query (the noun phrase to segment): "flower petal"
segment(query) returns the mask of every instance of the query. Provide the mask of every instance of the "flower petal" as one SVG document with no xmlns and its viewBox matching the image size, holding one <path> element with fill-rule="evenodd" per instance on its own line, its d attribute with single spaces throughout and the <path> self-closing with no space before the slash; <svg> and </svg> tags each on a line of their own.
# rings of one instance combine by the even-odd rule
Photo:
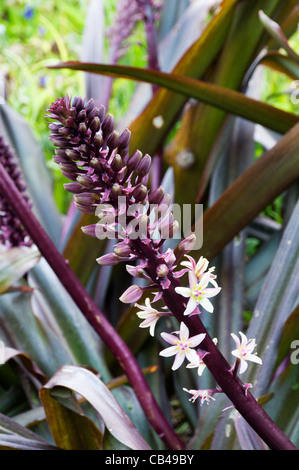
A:
<svg viewBox="0 0 299 470">
<path fill-rule="evenodd" d="M 233 339 L 235 342 L 237 348 L 241 347 L 240 346 L 240 341 L 238 337 L 238 336 L 233 333 L 231 333 L 231 335 Z M 234 353 L 233 351 L 232 354 Z M 234 355 L 236 355 L 235 353 Z"/>
<path fill-rule="evenodd" d="M 262 359 L 257 356 L 258 355 L 253 354 L 250 354 L 246 355 L 246 360 L 247 360 L 260 364 L 262 364 Z"/>
<path fill-rule="evenodd" d="M 211 313 L 213 313 L 214 309 L 214 308 L 211 302 L 206 298 L 205 298 L 201 300 L 200 303 L 204 309 Z"/>
<path fill-rule="evenodd" d="M 184 315 L 190 315 L 197 307 L 197 302 L 192 298 L 190 298 L 188 302 L 187 306 L 184 312 Z"/>
<path fill-rule="evenodd" d="M 247 362 L 246 361 L 241 359 L 240 363 L 240 367 L 239 372 L 241 374 L 247 370 L 248 366 Z"/>
<path fill-rule="evenodd" d="M 221 288 L 219 287 L 216 287 L 212 288 L 205 288 L 203 292 L 204 297 L 208 297 L 207 298 L 216 296 L 221 290 Z"/>
<path fill-rule="evenodd" d="M 186 356 L 185 351 L 179 350 L 176 355 L 174 362 L 172 366 L 172 370 L 177 370 L 182 364 Z"/>
<path fill-rule="evenodd" d="M 191 289 L 190 288 L 182 287 L 176 287 L 175 290 L 176 292 L 184 297 L 190 297 L 191 293 Z"/>
<path fill-rule="evenodd" d="M 177 352 L 177 346 L 173 346 L 169 347 L 161 351 L 159 354 L 160 355 L 164 357 L 169 357 L 175 355 Z"/>
<path fill-rule="evenodd" d="M 188 344 L 190 348 L 195 347 L 199 345 L 204 339 L 206 335 L 207 334 L 203 333 L 194 336 L 190 338 L 189 337 Z"/>
<path fill-rule="evenodd" d="M 175 345 L 177 345 L 178 341 L 179 341 L 177 337 L 171 334 L 164 332 L 162 332 L 161 335 L 164 340 L 170 344 Z"/>
<path fill-rule="evenodd" d="M 189 337 L 189 330 L 187 326 L 186 326 L 184 322 L 181 322 L 180 327 L 180 340 L 183 341 L 187 341 Z"/>
</svg>

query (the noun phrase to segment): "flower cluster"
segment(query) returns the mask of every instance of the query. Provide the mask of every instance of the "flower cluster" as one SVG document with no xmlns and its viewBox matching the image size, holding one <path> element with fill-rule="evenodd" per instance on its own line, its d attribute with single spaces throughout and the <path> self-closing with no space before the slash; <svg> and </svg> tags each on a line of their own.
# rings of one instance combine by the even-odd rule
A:
<svg viewBox="0 0 299 470">
<path fill-rule="evenodd" d="M 0 195 L 0 243 L 7 248 L 18 246 L 31 246 L 32 242 L 22 224 L 12 211 L 10 206 L 5 198 Z M 18 163 L 15 157 L 12 153 L 7 145 L 6 145 L 2 136 L 0 136 L 0 162 L 14 182 L 17 188 L 22 195 L 25 201 L 30 204 L 29 198 L 26 193 L 26 189 Z"/>
<path fill-rule="evenodd" d="M 120 0 L 117 5 L 115 22 L 109 27 L 107 33 L 110 44 L 113 50 L 114 60 L 119 60 L 126 52 L 128 46 L 126 41 L 132 33 L 138 21 L 142 21 L 144 17 L 146 6 L 146 2 L 153 11 L 154 17 L 154 22 L 158 19 L 162 4 L 158 3 L 153 0 L 143 1 L 145 0 Z"/>
<path fill-rule="evenodd" d="M 140 277 L 146 281 L 146 286 L 132 284 L 120 297 L 121 302 L 134 304 L 138 308 L 137 315 L 141 320 L 140 328 L 149 328 L 150 335 L 154 336 L 156 324 L 162 316 L 176 316 L 180 323 L 179 330 L 172 333 L 161 332 L 162 339 L 171 345 L 159 353 L 163 357 L 175 356 L 171 370 L 177 370 L 187 358 L 189 362 L 187 368 L 197 368 L 199 376 L 205 370 L 205 358 L 209 352 L 204 348 L 206 333 L 200 333 L 190 337 L 187 322 L 188 317 L 201 314 L 200 307 L 212 314 L 214 308 L 210 299 L 218 294 L 221 290 L 217 283 L 213 268 L 209 268 L 209 261 L 202 257 L 196 262 L 189 254 L 196 242 L 196 236 L 192 234 L 180 242 L 175 251 L 171 249 L 163 250 L 165 240 L 172 237 L 179 226 L 171 210 L 171 198 L 161 187 L 151 192 L 146 188 L 152 159 L 148 154 L 144 155 L 138 150 L 129 156 L 130 131 L 126 129 L 120 136 L 114 129 L 114 117 L 109 114 L 105 117 L 105 108 L 96 107 L 93 100 L 86 101 L 76 96 L 72 101 L 68 96 L 55 101 L 50 107 L 48 116 L 55 121 L 50 125 L 51 139 L 56 148 L 53 160 L 60 165 L 61 172 L 73 182 L 65 184 L 66 189 L 74 194 L 75 204 L 80 211 L 97 214 L 99 222 L 81 229 L 88 235 L 100 238 L 107 236 L 116 240 L 113 252 L 98 258 L 97 262 L 102 265 L 115 265 L 121 261 L 128 262 L 126 266 L 128 272 L 133 278 Z M 248 340 L 241 332 L 241 341 L 233 334 L 237 349 L 231 353 L 238 359 L 230 372 L 235 375 L 239 369 L 241 374 L 247 369 L 247 360 L 261 364 L 261 359 L 252 353 L 255 346 L 255 340 Z M 220 389 L 212 390 L 185 390 L 192 395 L 192 402 L 200 396 L 201 404 L 209 402 L 213 393 L 221 393 Z M 152 290 L 153 298 L 146 297 L 145 306 L 137 303 L 145 293 Z M 166 303 L 159 311 L 151 305 L 162 299 Z M 182 286 L 179 279 L 184 275 L 188 276 L 189 286 Z M 166 301 L 166 292 L 171 292 L 171 300 Z M 181 321 L 182 316 L 186 316 L 186 322 Z M 250 385 L 246 384 L 245 393 Z"/>
</svg>

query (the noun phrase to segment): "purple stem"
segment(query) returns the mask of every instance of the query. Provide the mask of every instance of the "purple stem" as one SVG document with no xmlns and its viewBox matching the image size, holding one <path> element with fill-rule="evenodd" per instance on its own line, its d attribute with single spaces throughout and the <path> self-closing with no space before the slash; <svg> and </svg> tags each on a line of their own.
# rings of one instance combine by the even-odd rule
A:
<svg viewBox="0 0 299 470">
<path fill-rule="evenodd" d="M 176 293 L 175 287 L 180 286 L 179 281 L 170 273 L 168 277 L 171 283 L 168 289 L 163 290 L 163 301 L 179 322 L 184 322 L 190 331 L 190 337 L 202 333 L 206 334 L 204 341 L 201 344 L 201 348 L 209 353 L 204 357 L 204 361 L 219 386 L 232 402 L 235 407 L 256 432 L 272 450 L 298 450 L 295 446 L 274 422 L 258 403 L 255 399 L 245 388 L 244 384 L 231 371 L 231 367 L 214 343 L 200 319 L 198 315 L 194 316 L 184 316 L 185 307 L 183 297 Z M 156 270 L 159 262 L 148 245 L 142 244 L 136 240 L 137 249 L 148 259 L 148 273 L 152 279 L 156 279 Z"/>
<path fill-rule="evenodd" d="M 145 30 L 147 42 L 148 56 L 148 68 L 159 71 L 160 69 L 158 54 L 157 37 L 155 24 L 153 14 L 153 8 L 151 0 L 138 0 L 143 7 L 143 15 L 145 23 Z M 151 187 L 152 191 L 156 189 L 161 183 L 163 175 L 163 155 L 161 150 L 158 150 L 152 161 L 151 174 Z M 152 85 L 152 91 L 154 95 L 160 87 L 156 85 Z"/>
<path fill-rule="evenodd" d="M 147 42 L 148 54 L 148 65 L 150 69 L 156 70 L 160 70 L 158 55 L 157 38 L 156 31 L 153 14 L 153 8 L 151 0 L 138 0 L 143 8 L 143 15 L 145 23 L 145 30 Z M 156 85 L 152 85 L 153 93 L 154 93 L 160 88 Z"/>
<path fill-rule="evenodd" d="M 186 447 L 175 433 L 163 414 L 157 403 L 135 358 L 128 347 L 99 309 L 61 255 L 36 218 L 27 203 L 17 189 L 14 183 L 5 170 L 2 164 L 0 164 L 0 191 L 7 200 L 10 205 L 12 210 L 20 220 L 26 229 L 42 255 L 47 261 L 82 313 L 114 355 L 116 359 L 125 372 L 149 421 L 159 436 L 171 450 L 182 450 Z"/>
</svg>

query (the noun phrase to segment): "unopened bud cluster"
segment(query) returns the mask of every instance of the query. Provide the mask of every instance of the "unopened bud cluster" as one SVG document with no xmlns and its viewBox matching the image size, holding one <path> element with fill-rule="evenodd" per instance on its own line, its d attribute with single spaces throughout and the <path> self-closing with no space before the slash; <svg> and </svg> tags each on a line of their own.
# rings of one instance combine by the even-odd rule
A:
<svg viewBox="0 0 299 470">
<path fill-rule="evenodd" d="M 6 199 L 0 194 L 0 243 L 8 248 L 18 246 L 31 246 L 32 242 L 23 226 L 12 210 Z M 21 172 L 19 168 L 18 163 L 15 157 L 8 146 L 6 145 L 2 136 L 0 136 L 0 162 L 11 178 L 26 202 L 30 204 L 28 196 L 26 193 L 26 186 L 24 183 Z"/>
<path fill-rule="evenodd" d="M 160 187 L 150 194 L 147 185 L 152 158 L 147 154 L 143 155 L 138 149 L 129 156 L 130 131 L 126 128 L 120 135 L 114 128 L 114 117 L 110 114 L 106 114 L 103 106 L 97 107 L 92 99 L 85 101 L 79 97 L 70 98 L 66 96 L 55 101 L 50 107 L 47 116 L 55 121 L 49 125 L 51 132 L 50 138 L 56 148 L 53 159 L 60 167 L 62 172 L 71 182 L 64 185 L 66 190 L 73 193 L 76 207 L 83 212 L 92 214 L 96 212 L 100 222 L 81 228 L 88 235 L 98 237 L 99 227 L 104 227 L 106 233 L 110 233 L 119 241 L 113 252 L 98 259 L 99 264 L 114 265 L 121 261 L 141 259 L 142 246 L 150 245 L 153 255 L 158 259 L 160 267 L 156 274 L 155 282 L 165 288 L 168 284 L 167 275 L 174 266 L 175 258 L 161 252 L 161 246 L 164 242 L 163 234 L 170 238 L 178 227 L 170 209 L 171 201 L 170 196 Z M 146 277 L 146 265 L 138 269 Z M 138 243 L 136 240 L 135 233 L 142 233 Z M 106 222 L 112 216 L 111 224 Z M 155 239 L 154 234 L 158 234 Z"/>
</svg>

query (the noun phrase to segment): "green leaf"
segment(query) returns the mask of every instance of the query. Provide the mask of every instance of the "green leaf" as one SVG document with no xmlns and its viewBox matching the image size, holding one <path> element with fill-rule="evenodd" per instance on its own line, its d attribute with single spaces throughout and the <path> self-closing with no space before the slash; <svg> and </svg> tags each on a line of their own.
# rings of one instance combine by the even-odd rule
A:
<svg viewBox="0 0 299 470">
<path fill-rule="evenodd" d="M 298 364 L 290 365 L 284 369 L 282 373 L 277 375 L 271 385 L 271 390 L 274 396 L 265 406 L 265 410 L 283 431 L 287 435 L 289 436 L 293 443 L 297 446 L 299 445 L 298 422 L 299 415 L 298 396 L 299 374 Z"/>
<path fill-rule="evenodd" d="M 108 380 L 110 376 L 105 363 L 103 359 L 102 344 L 95 332 L 80 311 L 49 265 L 42 259 L 40 263 L 31 272 L 28 281 L 30 286 L 34 288 L 32 296 L 32 308 L 36 316 L 42 316 L 45 322 L 51 325 L 53 330 L 60 342 L 66 349 L 70 351 L 75 363 L 91 367 L 99 371 L 103 380 Z"/>
<path fill-rule="evenodd" d="M 194 98 L 228 112 L 244 118 L 262 125 L 280 133 L 285 133 L 299 121 L 299 117 L 293 114 L 286 112 L 262 102 L 249 98 L 242 94 L 236 91 L 227 89 L 211 83 L 204 82 L 187 77 L 128 66 L 73 62 L 64 62 L 48 68 L 57 69 L 66 68 L 70 69 L 95 73 L 117 77 L 121 77 L 153 83 L 184 95 L 189 98 Z"/>
<path fill-rule="evenodd" d="M 0 439 L 0 449 L 31 450 L 58 450 L 43 439 L 37 434 L 29 430 L 25 427 L 19 424 L 12 419 L 0 413 L 0 426 L 1 430 Z"/>
<path fill-rule="evenodd" d="M 212 169 L 222 148 L 224 138 L 227 131 L 227 123 L 230 119 L 226 112 L 221 109 L 209 105 L 203 101 L 189 103 L 188 107 L 184 110 L 179 129 L 164 151 L 164 159 L 174 167 L 175 174 L 176 202 L 182 204 L 188 202 L 192 204 L 196 196 L 196 202 L 201 201 L 204 195 L 211 176 Z M 222 49 L 219 55 L 203 79 L 225 89 L 239 91 L 255 99 L 259 99 L 259 91 L 261 87 L 260 69 L 252 75 L 256 65 L 256 59 L 265 45 L 267 37 L 264 33 L 263 27 L 258 18 L 258 10 L 263 4 L 269 14 L 279 13 L 279 17 L 283 17 L 281 10 L 282 1 L 269 1 L 266 6 L 264 0 L 257 0 L 253 2 L 241 2 L 235 7 L 233 20 Z"/>
<path fill-rule="evenodd" d="M 45 386 L 40 391 L 40 398 L 45 410 L 46 419 L 55 442 L 57 446 L 65 450 L 101 450 L 103 442 L 103 434 L 91 419 L 86 415 L 73 395 L 68 390 L 62 389 L 63 397 L 61 404 L 60 397 L 61 392 L 59 388 L 52 389 Z M 70 403 L 65 404 L 66 400 Z"/>
<path fill-rule="evenodd" d="M 205 211 L 202 221 L 204 229 L 202 248 L 196 252 L 196 257 L 202 255 L 209 259 L 213 259 L 226 245 L 230 241 L 271 202 L 294 182 L 299 178 L 299 139 L 298 134 L 299 126 L 298 124 L 280 139 L 278 143 L 261 157 L 232 184 L 214 204 Z"/>
<path fill-rule="evenodd" d="M 51 327 L 42 320 L 33 314 L 31 306 L 31 293 L 23 293 L 16 292 L 0 296 L 0 337 L 7 346 L 13 347 L 27 354 L 47 377 L 52 376 L 62 364 L 69 363 L 74 363 L 74 358 L 65 343 L 62 343 Z"/>
<path fill-rule="evenodd" d="M 248 331 L 248 337 L 256 339 L 258 346 L 257 351 L 263 362 L 262 366 L 258 370 L 254 368 L 246 374 L 246 380 L 255 384 L 255 391 L 258 395 L 267 394 L 274 369 L 285 322 L 289 317 L 298 299 L 299 292 L 298 288 L 299 278 L 299 240 L 298 236 L 299 224 L 299 202 L 298 202 L 284 232 L 275 257 L 264 283 L 254 310 Z"/>
<path fill-rule="evenodd" d="M 21 246 L 23 247 L 14 247 L 0 253 L 0 294 L 3 294 L 5 292 L 18 281 L 32 268 L 37 264 L 40 259 L 40 254 L 38 250 L 35 246 L 29 247 Z"/>
<path fill-rule="evenodd" d="M 293 80 L 299 80 L 299 63 L 292 58 L 274 51 L 270 51 L 262 57 L 259 63 L 270 68 L 279 72 L 283 73 Z"/>
<path fill-rule="evenodd" d="M 59 449 L 47 443 L 42 443 L 38 440 L 30 439 L 14 435 L 4 434 L 0 434 L 0 449 L 3 450 L 59 450 Z"/>
<path fill-rule="evenodd" d="M 139 433 L 126 414 L 119 405 L 109 390 L 97 376 L 88 370 L 77 366 L 63 366 L 58 371 L 41 390 L 41 399 L 45 407 L 47 417 L 54 436 L 60 434 L 58 423 L 55 423 L 56 413 L 52 413 L 54 405 L 51 396 L 51 390 L 55 387 L 64 387 L 73 391 L 85 398 L 102 418 L 110 433 L 119 441 L 134 450 L 149 450 L 150 448 Z M 54 429 L 58 431 L 54 435 Z M 62 422 L 64 417 L 61 416 Z"/>
<path fill-rule="evenodd" d="M 40 383 L 44 383 L 46 382 L 46 378 L 44 374 L 32 360 L 29 355 L 19 350 L 9 347 L 5 347 L 4 345 L 4 349 L 3 354 L 4 354 L 3 363 L 7 363 L 9 361 L 13 359 L 17 359 L 21 361 L 21 362 L 25 368 L 30 374 L 31 375 L 37 378 L 40 382 Z"/>
<path fill-rule="evenodd" d="M 259 12 L 259 17 L 261 21 L 265 28 L 269 33 L 281 47 L 285 49 L 289 56 L 294 59 L 298 64 L 299 62 L 299 57 L 297 53 L 290 47 L 289 43 L 282 30 L 278 23 L 277 23 L 270 18 L 261 10 Z"/>
</svg>

